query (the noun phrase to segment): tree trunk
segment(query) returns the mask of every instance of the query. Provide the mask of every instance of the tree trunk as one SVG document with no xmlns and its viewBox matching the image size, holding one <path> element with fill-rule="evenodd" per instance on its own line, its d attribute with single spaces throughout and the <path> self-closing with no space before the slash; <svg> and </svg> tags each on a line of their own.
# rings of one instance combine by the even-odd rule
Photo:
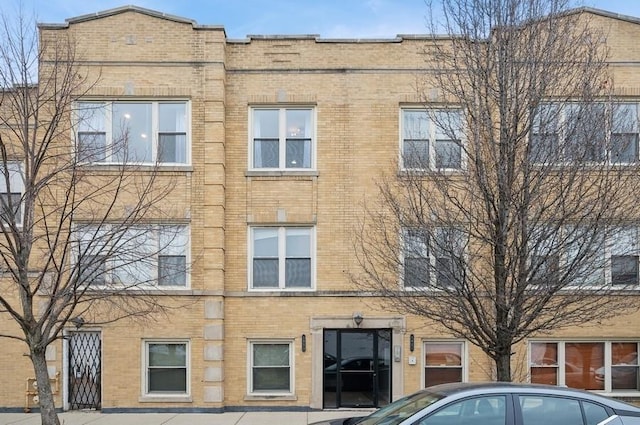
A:
<svg viewBox="0 0 640 425">
<path fill-rule="evenodd" d="M 61 425 L 55 409 L 55 404 L 49 377 L 45 354 L 45 349 L 35 348 L 31 348 L 31 358 L 35 373 L 37 382 L 39 402 L 41 417 L 41 421 L 42 425 Z"/>
<path fill-rule="evenodd" d="M 496 367 L 497 381 L 508 382 L 512 381 L 511 372 L 511 354 L 510 349 L 502 353 L 496 353 L 496 357 L 494 359 L 495 365 Z"/>
</svg>

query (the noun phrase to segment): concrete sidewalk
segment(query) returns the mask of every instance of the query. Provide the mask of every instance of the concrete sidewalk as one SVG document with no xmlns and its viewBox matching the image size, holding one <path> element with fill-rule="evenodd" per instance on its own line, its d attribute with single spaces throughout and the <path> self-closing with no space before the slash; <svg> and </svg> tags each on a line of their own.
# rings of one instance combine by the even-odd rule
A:
<svg viewBox="0 0 640 425">
<path fill-rule="evenodd" d="M 67 425 L 83 425 L 87 424 L 96 425 L 306 425 L 317 421 L 352 416 L 365 416 L 372 410 L 345 410 L 294 412 L 249 412 L 201 413 L 108 413 L 77 411 L 60 413 L 59 417 L 62 424 Z M 0 425 L 40 425 L 40 415 L 37 413 L 0 413 Z"/>
</svg>

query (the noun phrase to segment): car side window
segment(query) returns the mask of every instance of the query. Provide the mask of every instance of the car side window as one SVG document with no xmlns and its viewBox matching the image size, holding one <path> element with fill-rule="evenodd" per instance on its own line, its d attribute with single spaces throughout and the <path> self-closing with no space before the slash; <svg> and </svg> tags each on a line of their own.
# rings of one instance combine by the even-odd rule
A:
<svg viewBox="0 0 640 425">
<path fill-rule="evenodd" d="M 606 419 L 609 415 L 604 407 L 593 403 L 583 401 L 582 403 L 586 421 L 586 425 L 596 425 Z"/>
<path fill-rule="evenodd" d="M 436 411 L 427 417 L 422 419 L 413 425 L 449 425 L 453 424 L 464 425 L 505 425 L 506 419 L 506 405 L 505 396 L 488 396 L 471 398 L 452 403 Z"/>
<path fill-rule="evenodd" d="M 521 395 L 519 398 L 523 421 L 523 425 L 583 425 L 583 420 L 579 400 L 533 395 Z"/>
</svg>

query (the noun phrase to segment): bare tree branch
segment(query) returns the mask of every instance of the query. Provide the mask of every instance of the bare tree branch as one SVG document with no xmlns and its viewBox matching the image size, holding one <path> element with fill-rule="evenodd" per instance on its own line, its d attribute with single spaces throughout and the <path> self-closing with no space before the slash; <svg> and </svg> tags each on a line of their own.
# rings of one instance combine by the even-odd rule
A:
<svg viewBox="0 0 640 425">
<path fill-rule="evenodd" d="M 637 251 L 632 245 L 617 247 L 624 238 L 637 238 L 637 217 L 631 214 L 639 193 L 637 139 L 625 141 L 626 127 L 637 127 L 637 106 L 616 101 L 605 35 L 585 12 L 567 10 L 564 0 L 443 0 L 441 20 L 433 22 L 433 30 L 443 30 L 449 37 L 435 37 L 425 45 L 426 69 L 420 87 L 423 109 L 405 112 L 403 156 L 398 173 L 378 180 L 379 198 L 367 201 L 355 241 L 362 272 L 353 280 L 364 289 L 383 295 L 385 303 L 397 311 L 430 318 L 454 335 L 478 346 L 495 362 L 498 380 L 512 380 L 511 361 L 514 345 L 530 337 L 580 324 L 603 320 L 638 307 L 628 296 L 637 290 Z M 613 259 L 604 255 L 616 243 L 616 259 L 635 258 L 635 280 L 620 282 L 612 264 Z M 436 133 L 429 155 L 407 149 L 421 146 L 427 126 Z M 459 151 L 460 165 L 452 160 Z"/>
</svg>

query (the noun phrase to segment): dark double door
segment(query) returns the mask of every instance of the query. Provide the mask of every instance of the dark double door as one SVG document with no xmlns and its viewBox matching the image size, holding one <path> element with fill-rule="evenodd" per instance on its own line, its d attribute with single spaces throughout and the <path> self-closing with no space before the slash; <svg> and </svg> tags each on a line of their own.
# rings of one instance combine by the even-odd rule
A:
<svg viewBox="0 0 640 425">
<path fill-rule="evenodd" d="M 324 408 L 354 407 L 380 407 L 389 403 L 391 396 L 391 331 L 387 329 L 337 329 L 324 331 L 324 370 L 323 383 L 324 391 L 323 404 Z"/>
</svg>

